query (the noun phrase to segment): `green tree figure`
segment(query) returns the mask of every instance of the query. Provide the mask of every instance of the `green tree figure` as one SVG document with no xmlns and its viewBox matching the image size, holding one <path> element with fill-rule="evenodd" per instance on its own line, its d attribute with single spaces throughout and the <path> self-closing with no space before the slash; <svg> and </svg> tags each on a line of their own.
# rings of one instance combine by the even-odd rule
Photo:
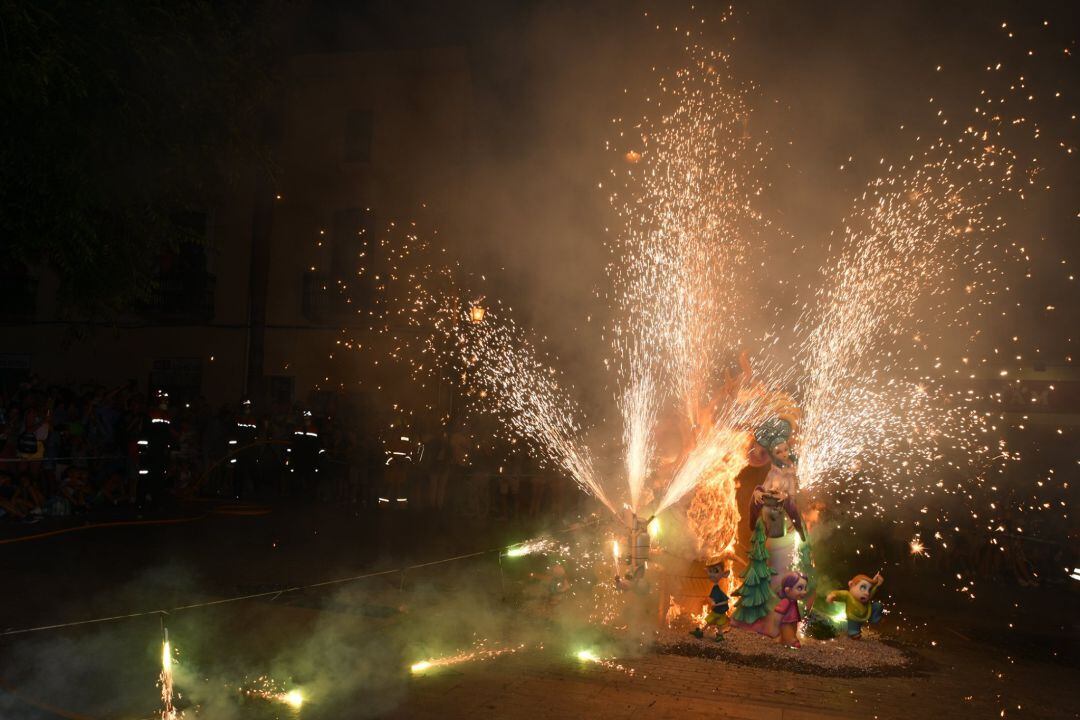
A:
<svg viewBox="0 0 1080 720">
<path fill-rule="evenodd" d="M 808 581 L 808 592 L 803 601 L 803 616 L 806 620 L 805 629 L 806 634 L 818 640 L 834 639 L 838 635 L 836 623 L 829 617 L 818 610 L 813 610 L 816 603 L 816 590 L 819 584 L 818 573 L 813 561 L 812 547 L 808 539 L 800 544 L 798 551 L 798 558 L 794 569 L 806 576 Z"/>
<path fill-rule="evenodd" d="M 770 585 L 770 579 L 776 573 L 768 565 L 769 554 L 765 547 L 766 534 L 763 520 L 759 519 L 752 536 L 752 547 L 749 557 L 750 563 L 741 576 L 743 583 L 733 594 L 739 598 L 733 617 L 738 622 L 749 625 L 759 620 L 767 615 L 775 598 Z"/>
</svg>

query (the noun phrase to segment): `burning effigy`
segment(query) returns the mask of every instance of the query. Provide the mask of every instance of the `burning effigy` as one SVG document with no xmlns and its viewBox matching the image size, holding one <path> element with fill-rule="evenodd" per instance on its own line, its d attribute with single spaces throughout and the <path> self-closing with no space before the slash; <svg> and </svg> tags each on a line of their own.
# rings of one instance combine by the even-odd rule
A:
<svg viewBox="0 0 1080 720">
<path fill-rule="evenodd" d="M 820 284 L 795 318 L 771 310 L 764 333 L 748 310 L 767 289 L 741 281 L 772 227 L 755 206 L 765 148 L 749 131 L 750 108 L 743 88 L 729 73 L 726 55 L 690 44 L 687 65 L 664 82 L 657 113 L 623 129 L 610 201 L 624 224 L 611 242 L 609 354 L 605 359 L 621 433 L 591 425 L 560 365 L 514 318 L 509 305 L 472 289 L 450 269 L 432 263 L 419 272 L 393 272 L 407 292 L 385 305 L 414 328 L 433 319 L 435 329 L 418 352 L 400 351 L 418 371 L 451 368 L 473 408 L 497 417 L 508 438 L 594 499 L 605 529 L 592 542 L 543 572 L 563 607 L 584 602 L 590 621 L 611 630 L 676 630 L 684 636 L 779 638 L 786 648 L 813 647 L 807 638 L 833 638 L 851 621 L 870 629 L 884 614 L 836 593 L 821 602 L 814 559 L 810 524 L 832 490 L 863 482 L 867 469 L 879 476 L 870 508 L 879 515 L 917 495 L 937 492 L 919 476 L 957 447 L 971 463 L 996 449 L 978 444 L 987 418 L 950 400 L 941 383 L 905 372 L 903 336 L 917 334 L 923 321 L 910 310 L 947 267 L 970 261 L 955 241 L 996 229 L 980 212 L 999 187 L 990 179 L 1004 150 L 991 144 L 965 143 L 962 159 L 953 148 L 930 147 L 923 157 L 872 182 L 845 219 L 844 236 L 824 257 Z M 604 457 L 588 439 L 617 435 L 617 461 Z M 988 182 L 957 185 L 958 176 L 982 173 Z M 425 255 L 411 233 L 410 263 Z M 913 263 L 924 271 L 914 277 L 905 269 Z"/>
</svg>

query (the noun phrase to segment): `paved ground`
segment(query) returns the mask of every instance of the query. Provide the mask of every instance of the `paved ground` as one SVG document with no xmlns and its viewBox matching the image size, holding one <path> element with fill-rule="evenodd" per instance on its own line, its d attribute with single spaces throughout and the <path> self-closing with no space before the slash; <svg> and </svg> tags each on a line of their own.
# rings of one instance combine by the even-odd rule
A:
<svg viewBox="0 0 1080 720">
<path fill-rule="evenodd" d="M 1055 637 L 1035 634 L 1029 642 L 1001 642 L 1002 618 L 942 611 L 925 625 L 911 612 L 895 636 L 920 658 L 914 670 L 902 676 L 848 679 L 820 677 L 681 656 L 650 654 L 618 658 L 622 670 L 579 660 L 572 655 L 565 628 L 543 648 L 410 676 L 407 667 L 456 630 L 461 618 L 501 617 L 484 628 L 489 638 L 519 632 L 533 621 L 498 605 L 498 564 L 484 556 L 407 575 L 404 595 L 400 576 L 377 577 L 356 588 L 293 593 L 175 614 L 167 620 L 181 658 L 178 685 L 222 705 L 199 716 L 222 720 L 297 716 L 279 706 L 236 703 L 237 687 L 259 673 L 300 678 L 313 701 L 297 715 L 307 720 L 377 716 L 393 718 L 547 718 L 714 717 L 792 720 L 839 717 L 884 718 L 1063 718 L 1080 717 L 1080 693 L 1075 693 L 1076 660 L 1047 650 Z M 417 519 L 278 507 L 269 513 L 238 514 L 203 504 L 183 509 L 188 523 L 100 528 L 0 546 L 5 593 L 0 601 L 0 627 L 8 628 L 207 600 L 457 554 L 519 540 L 524 530 L 498 526 L 481 531 L 437 527 Z M 149 718 L 157 702 L 154 682 L 160 650 L 158 617 L 148 616 L 101 625 L 0 638 L 0 717 L 4 720 Z M 1049 596 L 1032 595 L 1026 601 L 1053 614 Z M 542 627 L 528 636 L 533 644 L 548 637 Z M 1075 647 L 1075 636 L 1055 638 L 1061 645 Z M 8 537 L 27 530 L 1 528 Z"/>
<path fill-rule="evenodd" d="M 1004 717 L 1063 718 L 1080 716 L 1080 705 L 1075 694 L 1054 692 L 1054 688 L 1068 688 L 1075 684 L 1076 669 L 1049 666 L 1013 665 L 1005 658 L 988 657 L 984 648 L 956 638 L 930 650 L 926 669 L 910 677 L 845 679 L 820 677 L 757 669 L 705 659 L 655 655 L 624 661 L 635 669 L 635 676 L 589 664 L 563 663 L 551 665 L 530 657 L 493 661 L 415 681 L 408 699 L 394 717 L 408 718 L 449 717 L 556 718 L 567 717 L 634 718 L 640 717 L 671 718 L 717 717 L 778 720 L 842 717 L 897 719 L 932 717 L 977 718 Z"/>
</svg>

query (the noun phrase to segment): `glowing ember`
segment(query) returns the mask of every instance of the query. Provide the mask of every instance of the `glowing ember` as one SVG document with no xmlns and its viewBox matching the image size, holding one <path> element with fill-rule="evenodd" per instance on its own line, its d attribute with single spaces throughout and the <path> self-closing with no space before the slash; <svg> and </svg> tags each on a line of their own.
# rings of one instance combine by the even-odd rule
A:
<svg viewBox="0 0 1080 720">
<path fill-rule="evenodd" d="M 587 649 L 576 651 L 575 656 L 579 661 L 598 663 L 601 659 L 594 651 Z"/>
<path fill-rule="evenodd" d="M 304 703 L 304 698 L 302 694 L 299 690 L 293 690 L 288 692 L 287 692 L 280 696 L 281 701 L 290 706 L 298 710 Z"/>
</svg>

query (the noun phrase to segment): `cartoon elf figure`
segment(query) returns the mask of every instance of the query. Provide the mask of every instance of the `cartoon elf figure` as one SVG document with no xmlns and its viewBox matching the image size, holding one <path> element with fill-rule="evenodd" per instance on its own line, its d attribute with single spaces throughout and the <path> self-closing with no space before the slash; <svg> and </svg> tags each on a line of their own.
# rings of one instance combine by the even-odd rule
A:
<svg viewBox="0 0 1080 720">
<path fill-rule="evenodd" d="M 868 623 L 873 624 L 880 622 L 883 611 L 881 602 L 877 601 L 871 602 L 871 598 L 875 595 L 883 582 L 882 574 L 878 573 L 872 578 L 859 573 L 848 582 L 848 591 L 840 590 L 830 592 L 826 598 L 826 602 L 831 603 L 838 600 L 844 601 L 847 621 L 848 638 L 855 640 L 861 639 L 863 625 Z"/>
<path fill-rule="evenodd" d="M 720 585 L 720 581 L 730 576 L 730 570 L 726 568 L 722 560 L 709 564 L 706 569 L 709 579 L 714 583 L 708 597 L 712 609 L 705 617 L 701 627 L 692 630 L 691 634 L 700 639 L 704 637 L 704 628 L 711 625 L 717 629 L 715 639 L 718 643 L 723 639 L 723 635 L 730 629 L 728 623 L 729 598 Z"/>
</svg>

